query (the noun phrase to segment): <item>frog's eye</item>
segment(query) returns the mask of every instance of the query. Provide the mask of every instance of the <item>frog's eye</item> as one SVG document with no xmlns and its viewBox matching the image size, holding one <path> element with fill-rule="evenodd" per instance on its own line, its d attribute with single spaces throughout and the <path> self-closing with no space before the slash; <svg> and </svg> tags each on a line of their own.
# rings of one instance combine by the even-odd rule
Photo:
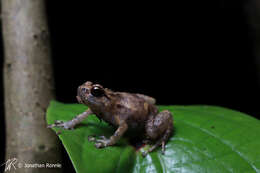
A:
<svg viewBox="0 0 260 173">
<path fill-rule="evenodd" d="M 96 86 L 91 89 L 91 94 L 96 97 L 102 97 L 104 94 L 104 90 L 101 88 Z"/>
</svg>

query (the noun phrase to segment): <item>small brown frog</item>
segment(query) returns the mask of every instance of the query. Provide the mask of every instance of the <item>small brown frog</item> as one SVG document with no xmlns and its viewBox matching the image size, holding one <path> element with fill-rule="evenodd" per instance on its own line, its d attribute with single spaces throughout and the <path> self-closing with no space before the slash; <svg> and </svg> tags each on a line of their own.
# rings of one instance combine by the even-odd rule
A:
<svg viewBox="0 0 260 173">
<path fill-rule="evenodd" d="M 143 156 L 152 151 L 161 145 L 163 154 L 165 150 L 165 144 L 169 138 L 172 132 L 173 128 L 173 119 L 171 114 L 167 109 L 159 113 L 158 109 L 155 105 L 156 100 L 153 98 L 145 95 L 122 92 L 114 92 L 109 89 L 105 88 L 98 84 L 94 84 L 89 81 L 78 87 L 77 98 L 78 102 L 87 105 L 89 108 L 84 112 L 78 115 L 71 120 L 66 122 L 60 121 L 55 121 L 55 123 L 48 126 L 49 128 L 56 127 L 60 127 L 66 129 L 72 129 L 90 114 L 94 114 L 100 119 L 118 128 L 113 135 L 109 138 L 102 136 L 100 138 L 90 137 L 89 138 L 90 141 L 96 141 L 95 148 L 100 148 L 110 146 L 115 144 L 122 136 L 128 129 L 132 129 L 141 131 L 147 139 L 156 143 L 151 147 L 147 151 L 143 153 Z M 139 135 L 141 133 L 136 133 Z"/>
</svg>

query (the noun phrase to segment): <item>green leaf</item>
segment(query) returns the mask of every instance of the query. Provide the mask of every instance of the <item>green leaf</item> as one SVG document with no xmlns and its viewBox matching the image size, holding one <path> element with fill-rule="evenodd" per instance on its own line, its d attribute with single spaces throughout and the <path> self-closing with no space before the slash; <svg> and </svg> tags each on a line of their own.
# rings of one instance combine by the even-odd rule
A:
<svg viewBox="0 0 260 173">
<path fill-rule="evenodd" d="M 174 133 L 167 144 L 165 155 L 162 155 L 160 149 L 148 154 L 144 159 L 141 155 L 140 151 L 136 151 L 134 147 L 129 144 L 126 135 L 121 139 L 117 145 L 101 149 L 96 149 L 93 143 L 88 141 L 88 136 L 93 134 L 100 135 L 111 136 L 115 129 L 104 122 L 100 122 L 94 115 L 89 116 L 83 123 L 74 130 L 61 130 L 61 134 L 59 137 L 68 153 L 75 168 L 78 173 L 99 173 L 104 172 L 108 173 L 125 172 L 133 173 L 146 172 L 159 172 L 218 173 L 224 173 L 228 172 L 237 173 L 260 173 L 260 121 L 243 113 L 224 108 L 212 106 L 159 106 L 160 110 L 168 109 L 173 113 L 174 121 Z M 47 120 L 48 124 L 52 124 L 56 120 L 62 120 L 67 121 L 86 110 L 86 106 L 79 104 L 63 104 L 52 100 L 47 112 Z M 57 132 L 61 129 L 53 128 Z M 140 150 L 143 151 L 148 148 L 145 147 Z"/>
</svg>

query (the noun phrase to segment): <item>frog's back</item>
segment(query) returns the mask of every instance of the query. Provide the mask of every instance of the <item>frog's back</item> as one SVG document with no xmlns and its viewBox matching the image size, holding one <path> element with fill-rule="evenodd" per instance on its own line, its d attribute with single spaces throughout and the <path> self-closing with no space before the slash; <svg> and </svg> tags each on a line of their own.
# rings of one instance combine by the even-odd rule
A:
<svg viewBox="0 0 260 173">
<path fill-rule="evenodd" d="M 120 120 L 126 120 L 129 126 L 133 128 L 144 125 L 149 116 L 154 115 L 158 112 L 158 111 L 155 105 L 151 104 L 141 97 L 140 97 L 136 94 L 129 93 L 123 92 L 116 92 L 115 95 L 116 93 L 117 100 L 114 105 L 115 106 L 114 110 L 115 110 L 114 114 L 119 115 Z"/>
</svg>

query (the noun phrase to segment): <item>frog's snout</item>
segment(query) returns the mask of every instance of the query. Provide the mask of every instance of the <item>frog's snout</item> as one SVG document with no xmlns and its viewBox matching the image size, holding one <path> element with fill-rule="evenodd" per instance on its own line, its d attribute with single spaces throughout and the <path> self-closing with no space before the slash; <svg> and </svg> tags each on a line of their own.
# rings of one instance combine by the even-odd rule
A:
<svg viewBox="0 0 260 173">
<path fill-rule="evenodd" d="M 77 100 L 81 103 L 83 103 L 86 98 L 89 94 L 89 90 L 86 86 L 82 85 L 78 87 L 77 92 Z"/>
</svg>

